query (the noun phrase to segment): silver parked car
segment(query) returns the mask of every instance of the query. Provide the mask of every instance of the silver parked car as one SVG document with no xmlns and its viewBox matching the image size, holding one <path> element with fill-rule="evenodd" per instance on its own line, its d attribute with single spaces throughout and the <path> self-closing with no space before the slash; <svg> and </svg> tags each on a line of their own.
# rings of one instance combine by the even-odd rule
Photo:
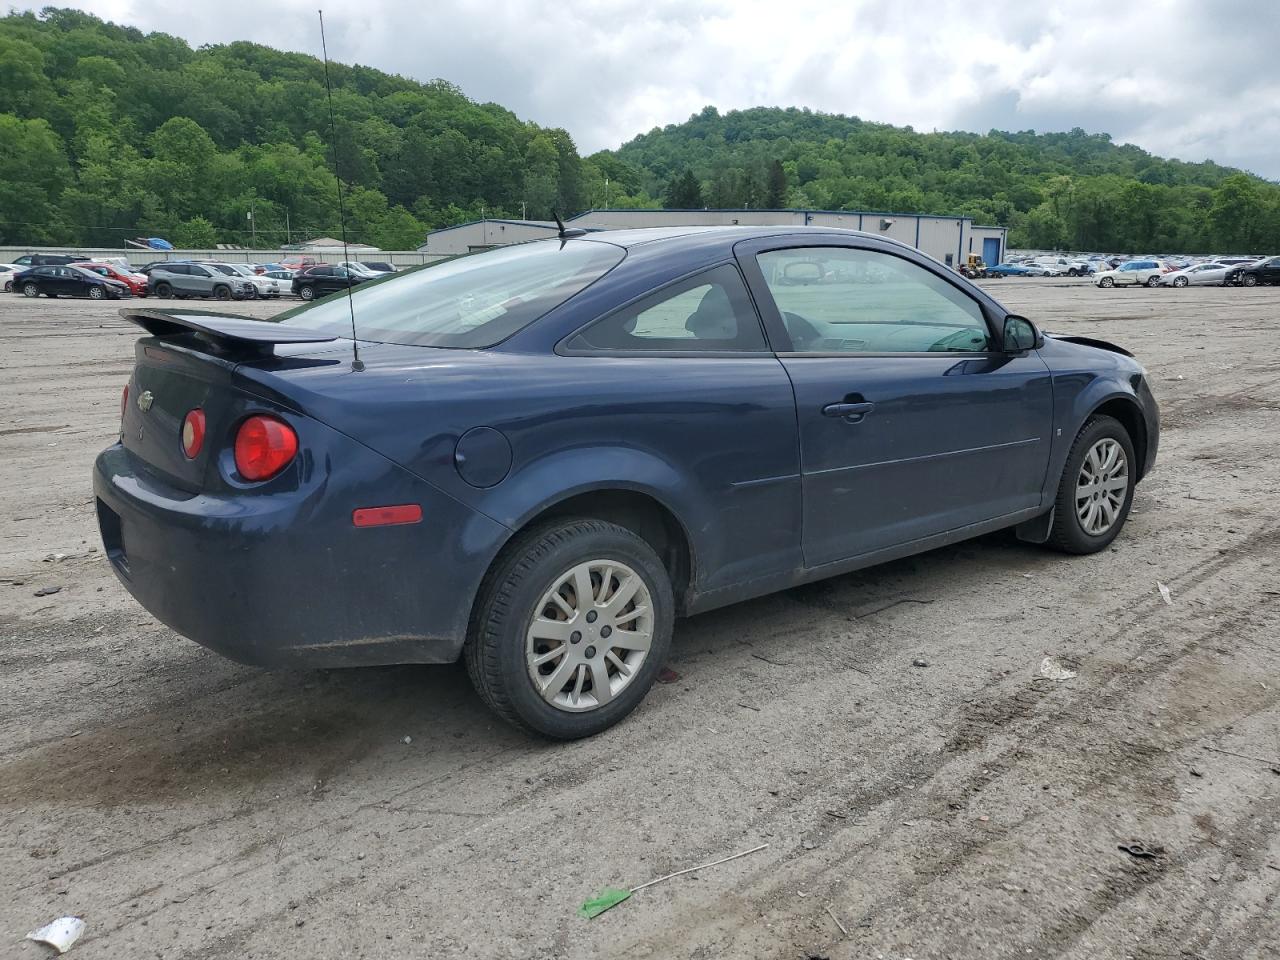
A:
<svg viewBox="0 0 1280 960">
<path fill-rule="evenodd" d="M 250 282 L 237 274 L 229 275 L 217 270 L 211 265 L 189 262 L 167 262 L 152 267 L 149 274 L 149 292 L 158 297 L 212 297 L 220 300 L 243 299 L 253 296 L 254 288 Z"/>
<path fill-rule="evenodd" d="M 1233 269 L 1232 265 L 1214 262 L 1208 262 L 1194 265 L 1162 275 L 1158 281 L 1160 286 L 1186 287 L 1192 285 L 1226 285 L 1228 273 Z"/>
</svg>

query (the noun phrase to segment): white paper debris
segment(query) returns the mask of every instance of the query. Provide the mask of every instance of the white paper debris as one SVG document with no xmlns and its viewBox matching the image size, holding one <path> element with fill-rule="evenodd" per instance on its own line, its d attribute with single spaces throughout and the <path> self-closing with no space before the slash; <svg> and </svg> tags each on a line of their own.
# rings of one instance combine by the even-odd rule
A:
<svg viewBox="0 0 1280 960">
<path fill-rule="evenodd" d="M 37 930 L 31 932 L 26 935 L 26 939 L 46 944 L 52 947 L 60 954 L 65 953 L 82 935 L 85 929 L 85 922 L 81 919 L 72 915 L 60 918 Z"/>
<path fill-rule="evenodd" d="M 1077 672 L 1067 667 L 1054 657 L 1047 656 L 1041 661 L 1040 671 L 1041 676 L 1052 681 L 1064 681 L 1077 677 Z"/>
<path fill-rule="evenodd" d="M 1166 605 L 1173 605 L 1170 589 L 1163 583 L 1157 580 L 1156 582 L 1159 592 L 1163 600 Z"/>
</svg>

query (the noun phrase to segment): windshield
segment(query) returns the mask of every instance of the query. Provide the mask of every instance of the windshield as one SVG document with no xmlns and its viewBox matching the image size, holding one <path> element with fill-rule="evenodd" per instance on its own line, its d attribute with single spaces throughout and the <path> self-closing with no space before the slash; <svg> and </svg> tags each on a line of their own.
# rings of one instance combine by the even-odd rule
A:
<svg viewBox="0 0 1280 960">
<path fill-rule="evenodd" d="M 280 322 L 340 336 L 350 336 L 352 309 L 359 339 L 436 347 L 480 348 L 494 345 L 550 311 L 604 275 L 624 258 L 624 250 L 611 244 L 591 241 L 540 240 L 474 254 L 365 281 L 352 288 L 350 308 L 345 290 L 280 315 Z"/>
</svg>

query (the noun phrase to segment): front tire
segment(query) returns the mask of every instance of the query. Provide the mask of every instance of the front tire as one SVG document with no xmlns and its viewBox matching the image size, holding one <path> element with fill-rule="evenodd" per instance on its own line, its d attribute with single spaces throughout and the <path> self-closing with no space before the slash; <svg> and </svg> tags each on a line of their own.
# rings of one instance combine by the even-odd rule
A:
<svg viewBox="0 0 1280 960">
<path fill-rule="evenodd" d="M 220 301 L 228 301 L 232 299 L 232 293 L 229 287 L 225 285 L 219 285 L 214 288 L 213 293 L 214 297 Z"/>
<path fill-rule="evenodd" d="M 1258 279 L 1255 275 L 1247 274 L 1242 277 L 1241 284 L 1246 287 L 1255 287 L 1258 283 Z"/>
<path fill-rule="evenodd" d="M 1189 282 L 1188 278 L 1184 277 L 1177 277 L 1173 282 L 1173 286 L 1181 288 L 1188 286 Z"/>
<path fill-rule="evenodd" d="M 1104 277 L 1098 281 L 1098 287 L 1109 288 L 1116 286 L 1113 278 L 1109 277 Z"/>
<path fill-rule="evenodd" d="M 170 298 L 173 294 L 173 289 L 170 283 L 162 281 L 155 285 L 155 295 L 161 298 Z"/>
<path fill-rule="evenodd" d="M 95 286 L 89 288 L 88 295 L 89 298 L 95 300 L 102 300 L 105 296 L 104 290 L 100 287 Z"/>
<path fill-rule="evenodd" d="M 521 729 L 554 739 L 569 740 L 595 735 L 623 719 L 642 701 L 666 658 L 671 642 L 674 602 L 669 575 L 651 545 L 627 528 L 596 519 L 567 519 L 533 529 L 519 536 L 501 555 L 481 586 L 464 653 L 469 675 L 480 696 L 499 716 Z"/>
<path fill-rule="evenodd" d="M 1047 543 L 1056 549 L 1073 554 L 1089 554 L 1105 549 L 1118 535 L 1130 512 L 1136 479 L 1136 461 L 1132 441 L 1125 427 L 1113 417 L 1099 415 L 1089 419 L 1081 430 L 1071 448 L 1062 475 L 1055 504 L 1054 522 Z"/>
<path fill-rule="evenodd" d="M 302 300 L 307 301 L 312 301 L 315 297 L 315 290 L 313 286 L 309 285 L 300 286 L 298 293 Z"/>
<path fill-rule="evenodd" d="M 39 296 L 40 292 L 38 285 L 34 283 L 25 283 L 22 290 L 24 296 L 30 298 L 35 298 Z"/>
</svg>

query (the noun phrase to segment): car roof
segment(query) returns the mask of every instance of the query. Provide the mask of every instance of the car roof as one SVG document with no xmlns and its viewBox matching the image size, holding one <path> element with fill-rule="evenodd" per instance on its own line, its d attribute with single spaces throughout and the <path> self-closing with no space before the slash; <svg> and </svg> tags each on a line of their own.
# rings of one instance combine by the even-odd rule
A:
<svg viewBox="0 0 1280 960">
<path fill-rule="evenodd" d="M 644 244 L 685 239 L 708 242 L 726 242 L 735 243 L 743 240 L 792 235 L 846 235 L 852 237 L 866 237 L 896 243 L 901 242 L 876 234 L 836 227 L 787 225 L 771 226 L 730 225 L 709 225 L 618 229 L 593 231 L 576 239 L 604 242 L 627 248 Z"/>
</svg>

